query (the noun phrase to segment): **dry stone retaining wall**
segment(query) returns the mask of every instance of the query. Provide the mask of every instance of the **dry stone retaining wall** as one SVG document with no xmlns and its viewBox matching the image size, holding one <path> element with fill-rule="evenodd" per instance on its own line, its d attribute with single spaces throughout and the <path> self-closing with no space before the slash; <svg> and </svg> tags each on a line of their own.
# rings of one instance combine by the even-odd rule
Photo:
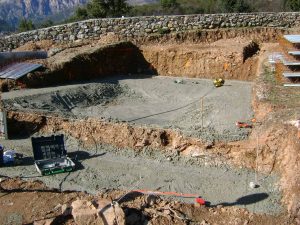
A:
<svg viewBox="0 0 300 225">
<path fill-rule="evenodd" d="M 8 51 L 30 41 L 51 40 L 58 42 L 72 42 L 77 40 L 96 39 L 102 35 L 111 32 L 124 37 L 133 38 L 139 36 L 143 36 L 158 33 L 176 32 L 185 31 L 206 29 L 227 28 L 252 27 L 292 27 L 300 25 L 300 13 L 295 13 L 287 12 L 285 13 L 260 13 L 238 14 L 202 14 L 196 15 L 162 16 L 119 18 L 94 19 L 72 23 L 16 34 L 0 38 L 0 51 Z"/>
</svg>

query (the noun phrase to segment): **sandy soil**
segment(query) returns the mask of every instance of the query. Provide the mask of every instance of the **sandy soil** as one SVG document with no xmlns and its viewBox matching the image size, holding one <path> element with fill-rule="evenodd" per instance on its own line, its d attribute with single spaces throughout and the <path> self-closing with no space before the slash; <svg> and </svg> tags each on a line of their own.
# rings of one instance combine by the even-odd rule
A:
<svg viewBox="0 0 300 225">
<path fill-rule="evenodd" d="M 211 80 L 192 79 L 182 78 L 159 77 L 117 77 L 98 81 L 94 83 L 89 83 L 47 88 L 16 91 L 2 94 L 4 104 L 7 109 L 13 109 L 29 111 L 52 112 L 61 113 L 66 116 L 70 115 L 78 117 L 88 117 L 112 119 L 132 123 L 149 125 L 164 128 L 178 129 L 188 136 L 199 137 L 205 140 L 238 140 L 246 138 L 249 131 L 246 129 L 238 129 L 235 125 L 235 121 L 249 121 L 253 115 L 251 107 L 251 93 L 252 83 L 248 82 L 234 81 L 226 81 L 225 87 L 217 88 L 214 87 Z M 204 133 L 202 126 L 202 112 L 203 116 Z M 203 110 L 202 107 L 201 98 L 203 98 Z"/>
</svg>

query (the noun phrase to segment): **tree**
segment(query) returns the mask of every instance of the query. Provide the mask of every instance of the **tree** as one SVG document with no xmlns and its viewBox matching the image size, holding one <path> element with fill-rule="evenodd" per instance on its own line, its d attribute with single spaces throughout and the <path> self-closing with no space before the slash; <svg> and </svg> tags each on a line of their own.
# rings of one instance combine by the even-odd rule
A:
<svg viewBox="0 0 300 225">
<path fill-rule="evenodd" d="M 18 31 L 23 32 L 35 29 L 35 27 L 32 21 L 30 20 L 22 19 L 19 24 Z"/>
<path fill-rule="evenodd" d="M 221 3 L 223 7 L 222 6 L 223 10 L 221 11 L 224 11 L 228 13 L 239 12 L 239 13 L 246 12 L 250 12 L 252 11 L 251 7 L 248 3 L 243 0 L 222 0 L 222 3 Z"/>
<path fill-rule="evenodd" d="M 78 20 L 82 20 L 87 19 L 89 18 L 87 9 L 83 7 L 78 7 L 75 12 L 75 16 Z"/>
<path fill-rule="evenodd" d="M 300 9 L 300 0 L 287 0 L 287 4 L 292 11 L 299 11 Z"/>
<path fill-rule="evenodd" d="M 205 0 L 207 1 L 203 1 L 202 0 L 203 4 L 204 13 L 213 13 L 220 12 L 224 11 L 223 2 L 225 0 Z"/>
<path fill-rule="evenodd" d="M 130 11 L 131 7 L 127 4 L 126 0 L 109 0 L 106 8 L 108 9 L 108 15 L 114 17 L 118 17 L 123 16 Z"/>
<path fill-rule="evenodd" d="M 252 11 L 251 7 L 248 3 L 243 0 L 238 0 L 235 5 L 235 12 L 243 13 L 250 12 Z"/>
<path fill-rule="evenodd" d="M 178 0 L 160 0 L 160 3 L 163 8 L 174 8 L 178 6 L 179 5 L 177 1 Z"/>
<path fill-rule="evenodd" d="M 93 18 L 101 18 L 106 17 L 108 13 L 109 7 L 107 7 L 107 4 L 105 0 L 92 0 L 92 1 L 88 3 L 86 8 L 88 15 L 88 17 Z"/>
<path fill-rule="evenodd" d="M 91 2 L 87 4 L 87 10 L 89 17 L 94 18 L 113 17 L 119 17 L 124 15 L 129 12 L 131 8 L 126 2 L 126 0 L 92 0 Z"/>
<path fill-rule="evenodd" d="M 39 26 L 40 28 L 44 28 L 53 26 L 54 24 L 54 22 L 52 20 L 48 19 L 47 20 L 42 22 Z"/>
</svg>

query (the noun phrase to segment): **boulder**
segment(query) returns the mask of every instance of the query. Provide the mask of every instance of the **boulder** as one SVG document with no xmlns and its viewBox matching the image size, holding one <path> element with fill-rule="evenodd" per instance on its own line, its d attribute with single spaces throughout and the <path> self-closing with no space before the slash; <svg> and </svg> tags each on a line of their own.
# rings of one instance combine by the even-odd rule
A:
<svg viewBox="0 0 300 225">
<path fill-rule="evenodd" d="M 103 224 L 110 225 L 116 225 L 114 224 L 121 225 L 125 225 L 125 216 L 124 212 L 121 207 L 117 204 L 115 204 L 112 208 L 111 203 L 109 200 L 102 199 L 100 200 L 95 201 L 98 206 L 98 215 L 101 219 L 103 223 Z"/>
<path fill-rule="evenodd" d="M 72 203 L 72 214 L 76 224 L 79 225 L 87 225 L 85 224 L 93 225 L 99 225 L 103 224 L 99 217 L 98 216 L 98 209 L 95 207 L 91 201 L 83 200 L 77 200 Z"/>
<path fill-rule="evenodd" d="M 99 199 L 94 201 L 81 200 L 77 200 L 72 203 L 72 214 L 77 225 L 83 225 L 87 224 L 96 225 L 125 225 L 125 215 L 121 207 L 117 203 L 112 207 L 110 200 Z"/>
<path fill-rule="evenodd" d="M 70 204 L 63 204 L 61 207 L 61 209 L 62 215 L 67 216 L 71 215 L 72 213 L 72 208 Z"/>
<path fill-rule="evenodd" d="M 200 147 L 192 145 L 193 146 L 188 146 L 182 153 L 182 155 L 186 156 L 197 157 L 201 157 L 205 156 L 205 152 L 204 154 L 203 148 L 202 150 Z"/>
</svg>

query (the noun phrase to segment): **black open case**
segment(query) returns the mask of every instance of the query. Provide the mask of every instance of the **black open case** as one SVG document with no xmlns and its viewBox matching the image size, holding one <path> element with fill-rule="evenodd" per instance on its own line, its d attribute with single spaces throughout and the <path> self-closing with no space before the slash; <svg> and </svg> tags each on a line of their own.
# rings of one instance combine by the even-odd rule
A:
<svg viewBox="0 0 300 225">
<path fill-rule="evenodd" d="M 74 162 L 67 156 L 67 152 L 65 148 L 64 141 L 64 135 L 53 135 L 48 137 L 40 136 L 42 137 L 32 137 L 31 139 L 34 157 L 36 167 L 39 173 L 43 175 L 48 175 L 60 173 L 73 171 L 75 167 Z"/>
</svg>

